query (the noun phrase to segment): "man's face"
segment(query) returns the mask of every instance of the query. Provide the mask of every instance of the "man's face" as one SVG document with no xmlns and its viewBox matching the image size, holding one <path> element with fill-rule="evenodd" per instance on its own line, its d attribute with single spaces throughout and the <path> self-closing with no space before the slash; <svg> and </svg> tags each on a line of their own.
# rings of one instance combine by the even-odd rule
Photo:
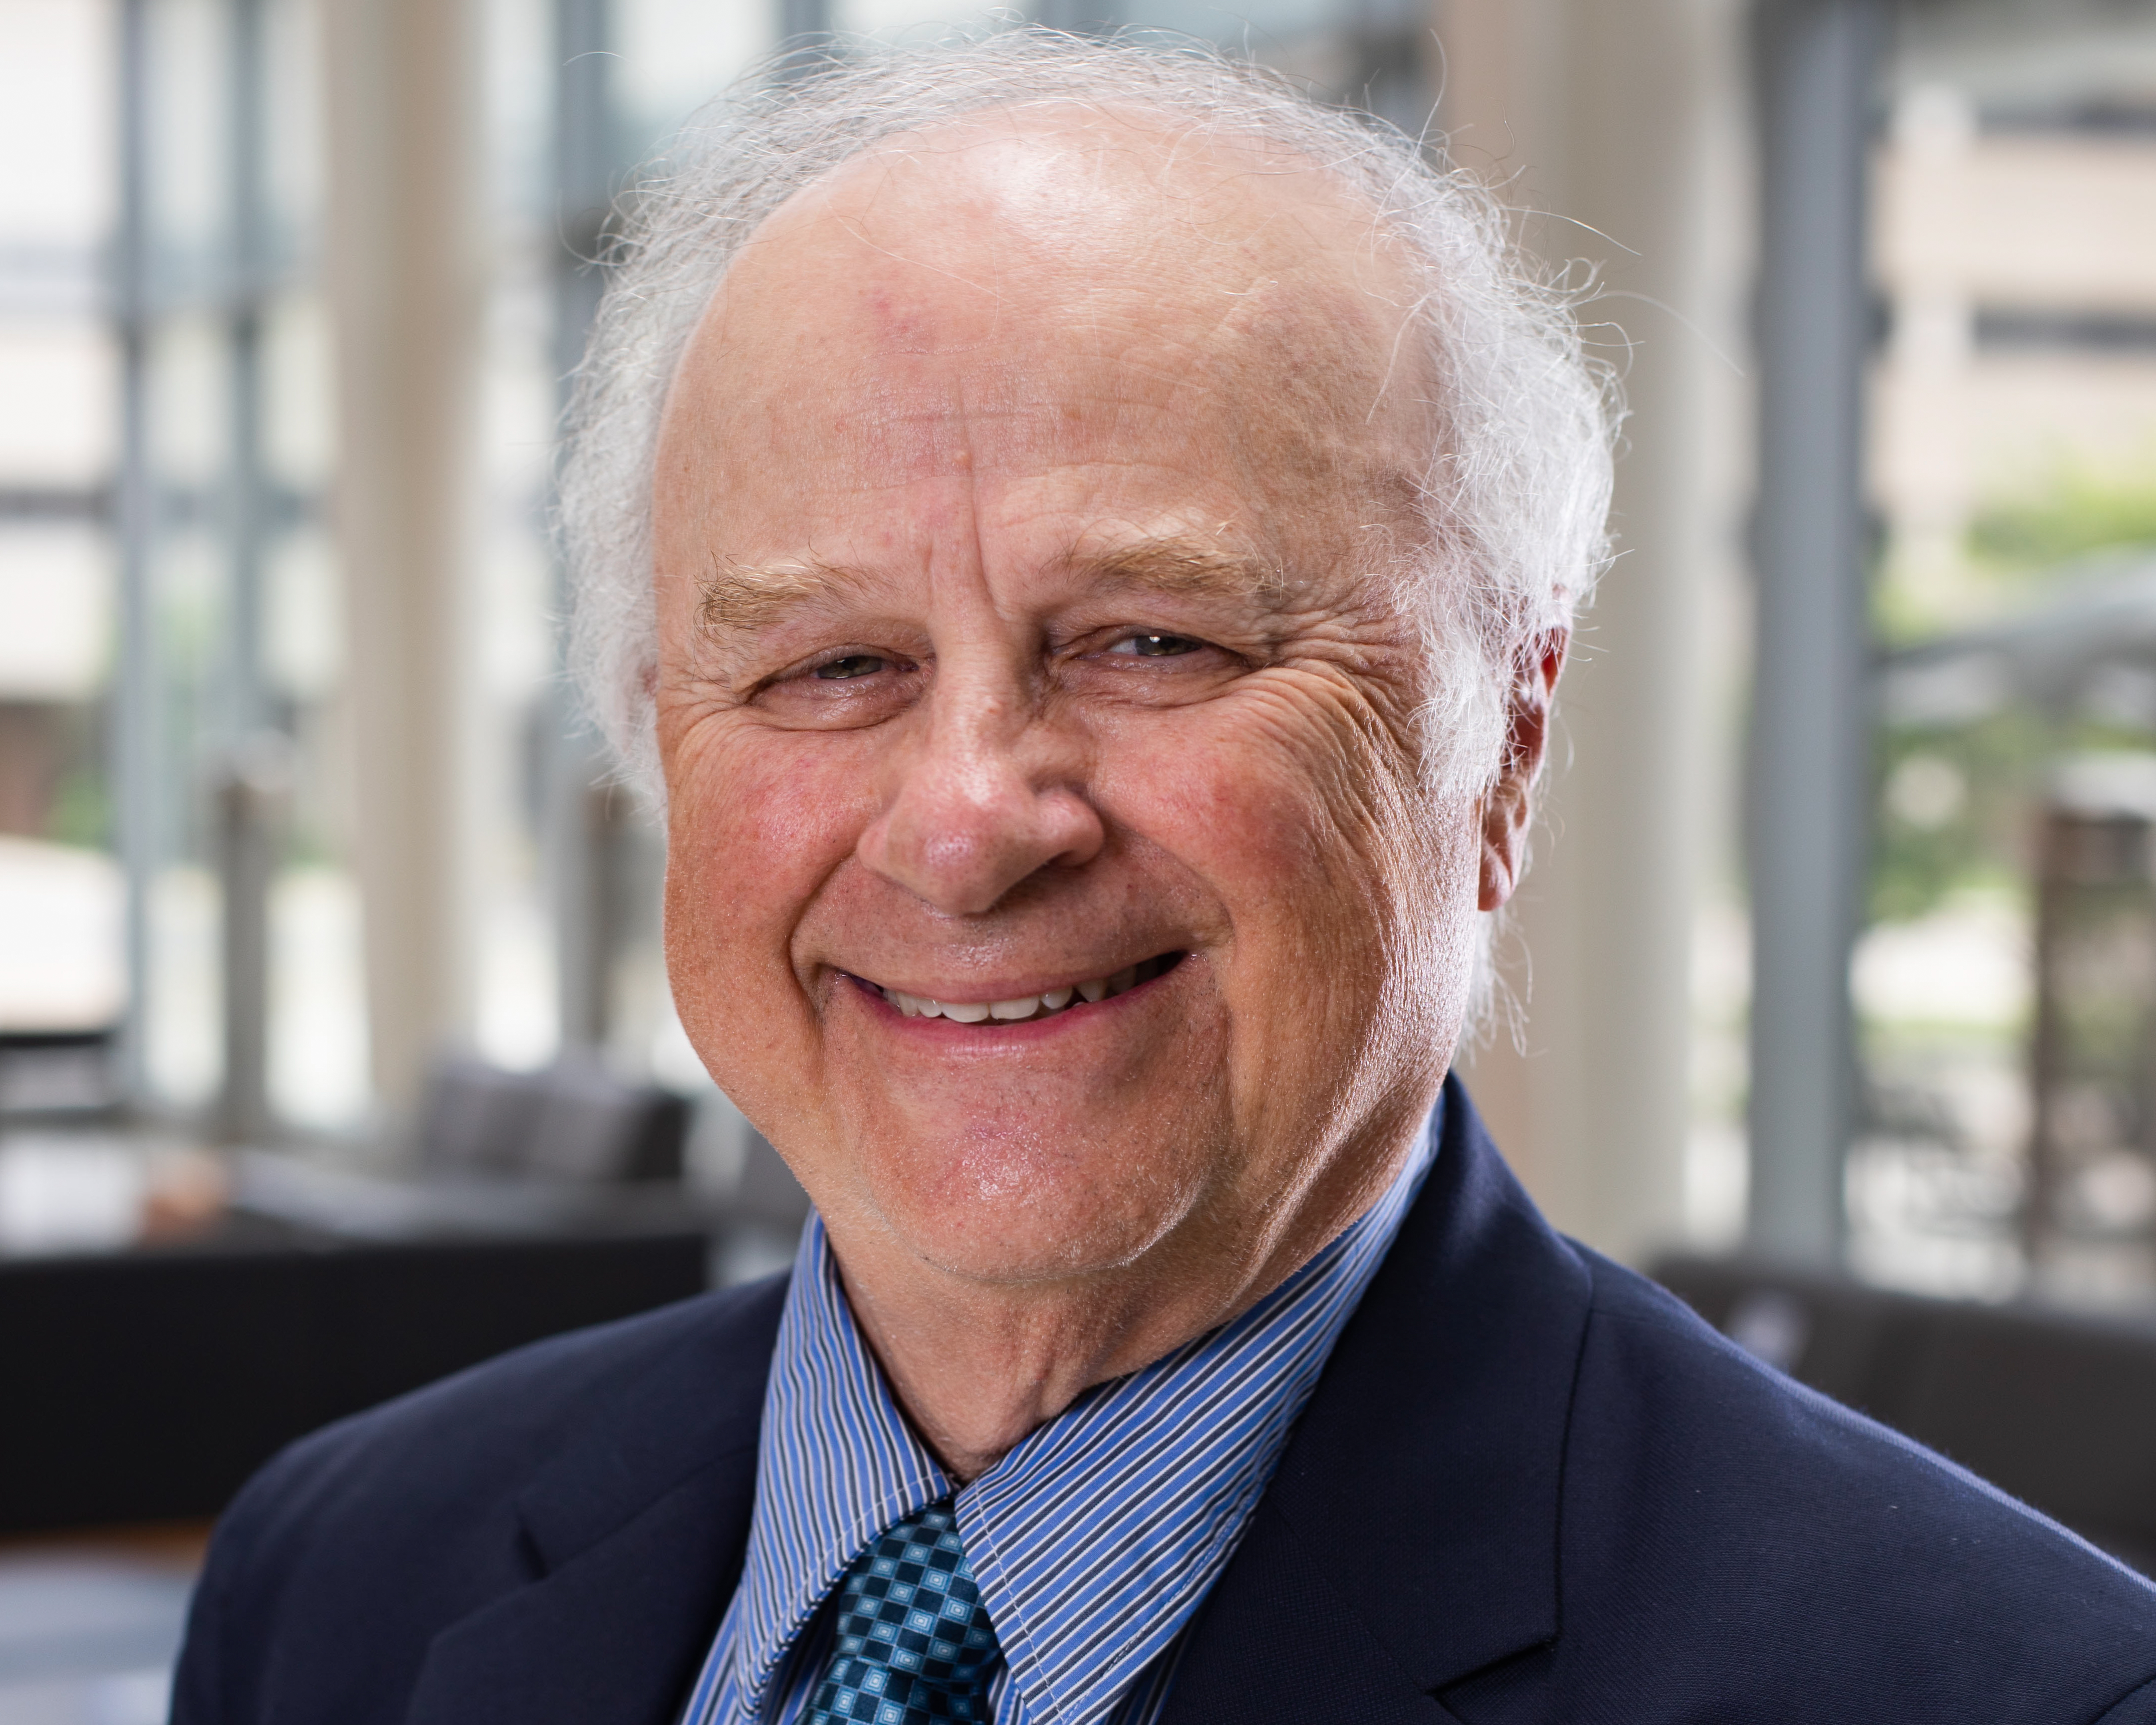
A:
<svg viewBox="0 0 2156 1725">
<path fill-rule="evenodd" d="M 1163 143 L 1137 123 L 1099 117 L 1022 130 L 1010 121 L 920 136 L 850 166 L 770 219 L 732 269 L 681 365 L 665 418 L 656 485 L 660 740 L 670 801 L 666 951 L 683 1023 L 711 1072 L 796 1168 L 840 1248 L 988 1282 L 1047 1282 L 1146 1268 L 1170 1277 L 1306 1253 L 1370 1199 L 1440 1082 L 1459 1023 L 1476 888 L 1476 808 L 1424 795 L 1414 717 L 1427 675 L 1413 619 L 1387 572 L 1417 541 L 1413 488 L 1430 386 L 1400 335 L 1409 290 L 1342 195 L 1311 171 Z"/>
</svg>

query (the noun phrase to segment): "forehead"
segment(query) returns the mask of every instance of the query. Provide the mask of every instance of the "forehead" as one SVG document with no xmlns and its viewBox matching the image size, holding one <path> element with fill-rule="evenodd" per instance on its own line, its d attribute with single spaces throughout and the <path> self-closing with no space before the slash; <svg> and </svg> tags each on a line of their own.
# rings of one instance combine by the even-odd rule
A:
<svg viewBox="0 0 2156 1725">
<path fill-rule="evenodd" d="M 885 504 L 950 479 L 1007 501 L 1045 485 L 1090 493 L 1082 511 L 1281 517 L 1348 509 L 1406 517 L 1427 439 L 1431 389 L 1408 326 L 1416 293 L 1413 275 L 1366 209 L 1332 175 L 1277 151 L 1203 141 L 1145 116 L 1074 110 L 991 115 L 890 141 L 792 198 L 742 248 L 704 316 L 675 377 L 661 450 L 660 504 L 756 536 L 757 517 Z M 1236 537 L 1271 537 L 1246 519 Z"/>
</svg>

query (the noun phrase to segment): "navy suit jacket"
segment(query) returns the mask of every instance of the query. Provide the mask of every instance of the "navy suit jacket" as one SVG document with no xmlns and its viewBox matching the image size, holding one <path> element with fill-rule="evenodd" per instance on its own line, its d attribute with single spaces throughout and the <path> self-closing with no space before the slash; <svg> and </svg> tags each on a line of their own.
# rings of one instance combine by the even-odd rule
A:
<svg viewBox="0 0 2156 1725">
<path fill-rule="evenodd" d="M 1455 1084 L 1449 1091 L 1441 1153 L 1397 1241 L 1342 1336 L 1238 1551 L 1194 1623 L 1168 1720 L 1255 1725 L 1835 1721 L 1835 1725 L 2156 1721 L 2156 1589 L 1963 1471 L 1752 1361 L 1654 1286 L 1556 1235 L 1517 1187 Z M 759 1414 L 784 1285 L 773 1280 L 531 1348 L 315 1435 L 279 1457 L 235 1502 L 215 1537 L 176 1684 L 176 1724 L 673 1725 L 737 1581 L 752 1514 Z"/>
</svg>

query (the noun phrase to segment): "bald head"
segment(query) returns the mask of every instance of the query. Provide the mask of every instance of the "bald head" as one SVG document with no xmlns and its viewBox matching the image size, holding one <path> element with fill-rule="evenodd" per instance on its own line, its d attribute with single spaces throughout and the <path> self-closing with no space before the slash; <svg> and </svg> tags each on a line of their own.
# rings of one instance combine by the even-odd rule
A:
<svg viewBox="0 0 2156 1725">
<path fill-rule="evenodd" d="M 1173 539 L 1185 552 L 1265 566 L 1306 554 L 1288 521 L 1356 533 L 1363 548 L 1415 531 L 1416 479 L 1427 454 L 1430 389 L 1419 345 L 1401 340 L 1416 294 L 1413 274 L 1352 187 L 1286 151 L 1205 140 L 1161 115 L 1075 106 L 988 112 L 886 141 L 788 201 L 744 244 L 704 316 L 676 375 L 660 465 L 662 513 L 758 569 L 771 552 L 797 562 L 810 550 L 743 543 L 755 497 L 803 467 L 842 459 L 854 485 L 878 489 L 963 475 L 993 487 L 1042 464 L 1090 475 L 1086 518 L 1069 521 L 1069 554 L 1114 557 L 1130 538 Z M 1200 449 L 1212 470 L 1171 504 L 1162 496 L 1160 460 L 1187 471 Z M 755 583 L 737 567 L 705 568 L 740 600 Z M 696 565 L 661 551 L 661 570 Z"/>
<path fill-rule="evenodd" d="M 1305 159 L 1255 141 L 1209 141 L 1172 117 L 1139 109 L 1071 106 L 993 110 L 884 141 L 791 199 L 759 227 L 733 264 L 714 307 L 716 316 L 828 323 L 832 341 L 860 330 L 896 354 L 993 347 L 1014 355 L 1029 341 L 1101 355 L 1132 350 L 1178 371 L 1202 358 L 1265 353 L 1322 419 L 1363 422 L 1387 411 L 1411 413 L 1429 393 L 1417 367 L 1394 380 L 1391 362 L 1417 290 L 1400 252 L 1353 187 Z"/>
</svg>

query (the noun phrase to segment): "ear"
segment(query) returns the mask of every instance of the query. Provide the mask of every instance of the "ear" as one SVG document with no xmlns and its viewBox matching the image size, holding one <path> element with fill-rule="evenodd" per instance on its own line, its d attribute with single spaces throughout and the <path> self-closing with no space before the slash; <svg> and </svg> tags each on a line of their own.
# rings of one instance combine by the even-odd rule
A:
<svg viewBox="0 0 2156 1725">
<path fill-rule="evenodd" d="M 1509 694 L 1504 763 L 1498 779 L 1485 794 L 1481 805 L 1481 849 L 1478 909 L 1486 911 L 1500 908 L 1512 896 L 1526 866 L 1527 831 L 1532 816 L 1534 788 L 1546 754 L 1554 691 L 1568 647 L 1568 631 L 1557 629 L 1535 639 L 1524 649 L 1516 664 Z"/>
</svg>

